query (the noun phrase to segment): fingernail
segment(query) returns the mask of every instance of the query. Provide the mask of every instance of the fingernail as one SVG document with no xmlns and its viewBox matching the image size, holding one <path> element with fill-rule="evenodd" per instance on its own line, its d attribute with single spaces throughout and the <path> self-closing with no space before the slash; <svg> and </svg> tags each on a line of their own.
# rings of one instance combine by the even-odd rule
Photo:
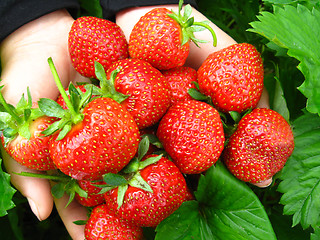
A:
<svg viewBox="0 0 320 240">
<path fill-rule="evenodd" d="M 43 221 L 42 220 L 39 213 L 38 208 L 34 201 L 30 198 L 27 198 L 29 203 L 29 205 L 32 211 L 38 219 L 39 221 Z"/>
</svg>

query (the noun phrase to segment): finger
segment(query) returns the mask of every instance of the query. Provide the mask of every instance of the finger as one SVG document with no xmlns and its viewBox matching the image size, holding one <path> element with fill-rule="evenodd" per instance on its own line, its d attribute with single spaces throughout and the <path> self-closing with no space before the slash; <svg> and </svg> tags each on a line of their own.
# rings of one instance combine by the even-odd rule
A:
<svg viewBox="0 0 320 240">
<path fill-rule="evenodd" d="M 270 108 L 269 101 L 269 96 L 267 91 L 265 87 L 264 87 L 261 97 L 256 107 L 257 108 Z"/>
<path fill-rule="evenodd" d="M 273 180 L 272 176 L 271 178 L 265 180 L 257 183 L 253 184 L 254 185 L 261 188 L 265 188 L 271 185 L 271 184 Z"/>
<path fill-rule="evenodd" d="M 37 178 L 20 176 L 14 173 L 26 172 L 39 173 L 38 171 L 32 170 L 21 165 L 9 156 L 1 145 L 1 151 L 6 171 L 10 174 L 12 183 L 19 192 L 28 199 L 29 204 L 32 211 L 40 221 L 48 218 L 52 211 L 53 205 L 53 198 L 51 193 L 49 181 L 42 179 Z"/>
<path fill-rule="evenodd" d="M 73 222 L 77 221 L 82 220 L 87 220 L 88 218 L 88 213 L 87 209 L 74 200 L 66 207 L 67 203 L 68 203 L 69 197 L 68 195 L 64 195 L 62 198 L 56 199 L 55 197 L 55 205 L 58 212 L 69 234 L 73 240 L 81 240 L 85 239 L 84 232 L 85 225 L 78 225 Z"/>
</svg>

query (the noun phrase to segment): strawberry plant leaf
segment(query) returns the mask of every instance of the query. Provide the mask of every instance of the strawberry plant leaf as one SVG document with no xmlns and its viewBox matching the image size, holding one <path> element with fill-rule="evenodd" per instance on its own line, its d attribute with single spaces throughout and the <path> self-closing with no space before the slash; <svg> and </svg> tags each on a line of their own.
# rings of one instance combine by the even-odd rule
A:
<svg viewBox="0 0 320 240">
<path fill-rule="evenodd" d="M 117 199 L 118 209 L 122 206 L 124 199 L 125 194 L 128 188 L 128 185 L 122 185 L 118 187 L 118 194 Z"/>
<path fill-rule="evenodd" d="M 145 156 L 148 151 L 150 143 L 148 136 L 143 136 L 142 139 L 139 144 L 138 153 L 138 159 L 139 161 Z"/>
<path fill-rule="evenodd" d="M 157 233 L 155 239 L 156 240 L 162 240 L 169 239 L 176 240 L 180 239 L 189 240 L 195 239 L 204 240 L 206 239 L 201 237 L 203 231 L 201 227 L 203 224 L 199 223 L 204 220 L 199 210 L 200 206 L 199 207 L 199 202 L 195 201 L 189 201 L 182 204 L 181 207 L 170 216 L 161 222 L 156 229 Z M 214 240 L 216 238 L 208 238 Z"/>
<path fill-rule="evenodd" d="M 106 184 L 110 186 L 117 186 L 124 185 L 128 183 L 126 179 L 122 176 L 118 174 L 110 173 L 108 173 L 103 175 L 103 179 Z"/>
<path fill-rule="evenodd" d="M 218 162 L 216 166 L 209 169 L 206 174 L 201 176 L 199 182 L 198 189 L 195 193 L 196 201 L 186 202 L 174 213 L 162 222 L 156 229 L 157 233 L 156 240 L 169 239 L 207 239 L 220 240 L 247 239 L 245 240 L 256 239 L 267 240 L 276 239 L 273 229 L 263 206 L 255 194 L 248 186 L 231 175 L 221 162 Z"/>
<path fill-rule="evenodd" d="M 150 186 L 142 177 L 138 171 L 128 183 L 130 186 L 142 189 L 149 192 L 153 192 L 152 188 Z"/>
<path fill-rule="evenodd" d="M 310 240 L 320 240 L 320 227 L 318 227 L 313 231 L 315 232 L 311 234 Z"/>
<path fill-rule="evenodd" d="M 283 181 L 279 184 L 278 191 L 283 193 L 280 203 L 284 205 L 284 214 L 289 215 L 293 215 L 293 220 L 292 225 L 294 226 L 300 223 L 304 230 L 310 226 L 315 227 L 319 226 L 320 218 L 320 135 L 320 119 L 318 115 L 307 113 L 294 121 L 293 128 L 295 139 L 295 149 L 282 171 L 280 178 Z"/>
<path fill-rule="evenodd" d="M 52 117 L 63 118 L 65 115 L 65 110 L 55 101 L 51 99 L 46 98 L 42 98 L 38 101 L 38 105 L 41 111 L 46 115 Z"/>
<path fill-rule="evenodd" d="M 274 12 L 272 13 L 264 11 L 258 17 L 259 21 L 257 21 L 250 23 L 253 28 L 248 30 L 254 32 L 255 32 L 265 37 L 270 41 L 287 50 L 288 55 L 295 58 L 299 61 L 298 69 L 303 73 L 305 80 L 298 89 L 308 98 L 307 103 L 307 110 L 312 113 L 316 113 L 320 115 L 320 83 L 318 80 L 320 77 L 320 56 L 319 51 L 320 47 L 320 43 L 319 39 L 320 35 L 320 23 L 318 19 L 320 18 L 320 11 L 315 8 L 311 11 L 305 6 L 299 4 L 295 7 L 290 5 L 285 5 L 284 7 L 274 6 Z"/>
<path fill-rule="evenodd" d="M 1 167 L 2 161 L 2 159 L 0 159 L 0 204 L 0 217 L 7 215 L 7 210 L 9 210 L 16 206 L 12 200 L 12 198 L 16 191 L 10 184 L 10 175 L 3 171 Z"/>
</svg>

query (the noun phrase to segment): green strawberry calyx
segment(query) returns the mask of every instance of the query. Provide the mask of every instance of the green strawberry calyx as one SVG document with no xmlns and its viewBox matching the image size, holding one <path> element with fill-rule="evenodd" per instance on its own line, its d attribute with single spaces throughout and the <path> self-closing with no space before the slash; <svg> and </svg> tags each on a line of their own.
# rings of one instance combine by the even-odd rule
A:
<svg viewBox="0 0 320 240">
<path fill-rule="evenodd" d="M 143 137 L 139 144 L 138 153 L 136 157 L 131 160 L 131 161 L 120 173 L 116 174 L 112 173 L 108 173 L 103 176 L 103 180 L 107 185 L 94 185 L 102 188 L 100 192 L 101 194 L 111 190 L 118 187 L 118 194 L 117 199 L 118 209 L 122 206 L 124 199 L 125 194 L 129 186 L 139 188 L 149 192 L 154 192 L 150 186 L 141 176 L 140 171 L 150 165 L 158 162 L 162 158 L 162 154 L 160 155 L 154 155 L 142 161 L 146 154 L 149 148 L 149 144 L 150 144 L 148 136 L 143 136 Z"/>
<path fill-rule="evenodd" d="M 73 125 L 75 125 L 83 120 L 83 116 L 82 111 L 86 104 L 90 102 L 92 95 L 92 87 L 89 87 L 85 93 L 78 91 L 74 85 L 71 82 L 68 89 L 70 96 L 70 100 L 61 82 L 56 69 L 53 62 L 51 56 L 48 60 L 49 66 L 53 75 L 56 85 L 58 88 L 61 95 L 66 103 L 67 109 L 62 108 L 57 102 L 51 99 L 45 98 L 41 98 L 38 102 L 39 107 L 44 114 L 51 117 L 55 117 L 60 119 L 49 126 L 46 130 L 42 132 L 45 136 L 51 135 L 59 130 L 60 130 L 58 135 L 57 140 L 62 140 L 71 129 Z"/>
<path fill-rule="evenodd" d="M 32 99 L 31 94 L 29 88 L 27 88 L 27 100 L 23 94 L 21 98 L 15 107 L 7 102 L 1 92 L 4 86 L 3 84 L 0 88 L 0 131 L 2 132 L 4 139 L 4 143 L 5 145 L 19 135 L 27 139 L 31 139 L 31 133 L 29 127 L 31 122 L 44 115 L 38 107 L 32 107 Z"/>
<path fill-rule="evenodd" d="M 120 71 L 122 69 L 118 68 L 111 72 L 110 79 L 107 79 L 106 73 L 104 67 L 98 62 L 96 60 L 94 64 L 95 68 L 95 74 L 97 78 L 98 81 L 99 79 L 99 87 L 95 86 L 93 86 L 93 95 L 98 96 L 111 98 L 119 103 L 120 103 L 122 102 L 130 96 L 123 94 L 119 92 L 115 89 L 115 80 L 117 75 Z"/>
<path fill-rule="evenodd" d="M 205 30 L 209 30 L 213 38 L 213 46 L 217 46 L 217 38 L 215 33 L 213 29 L 209 26 L 209 22 L 208 21 L 196 22 L 194 21 L 194 17 L 190 17 L 192 12 L 192 7 L 188 4 L 185 6 L 183 15 L 181 13 L 183 4 L 183 0 L 179 0 L 179 9 L 178 13 L 171 11 L 171 13 L 167 15 L 175 20 L 180 25 L 182 33 L 182 41 L 181 45 L 183 45 L 191 40 L 195 43 L 195 45 L 199 47 L 197 43 L 205 43 L 208 41 L 198 39 L 194 36 L 194 32 L 197 32 Z"/>
</svg>

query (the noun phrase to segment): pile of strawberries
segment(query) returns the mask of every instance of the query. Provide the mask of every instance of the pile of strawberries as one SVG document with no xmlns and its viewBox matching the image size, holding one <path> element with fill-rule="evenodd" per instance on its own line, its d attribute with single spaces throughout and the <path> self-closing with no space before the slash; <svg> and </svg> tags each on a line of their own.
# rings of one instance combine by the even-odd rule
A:
<svg viewBox="0 0 320 240">
<path fill-rule="evenodd" d="M 274 174 L 281 170 L 294 148 L 293 136 L 290 126 L 281 115 L 270 109 L 255 108 L 262 94 L 264 69 L 261 56 L 254 46 L 246 43 L 235 44 L 209 55 L 198 70 L 184 66 L 189 53 L 189 41 L 201 42 L 194 37 L 192 30 L 208 30 L 212 32 L 215 45 L 215 37 L 211 28 L 193 21 L 190 5 L 185 6 L 185 14 L 180 13 L 182 2 L 178 14 L 164 8 L 155 8 L 142 17 L 133 29 L 128 43 L 119 26 L 112 22 L 94 17 L 82 17 L 75 20 L 69 35 L 69 50 L 73 66 L 82 75 L 92 79 L 93 83 L 75 86 L 71 83 L 66 91 L 62 86 L 52 60 L 48 60 L 61 95 L 56 101 L 44 98 L 39 101 L 37 108 L 33 107 L 30 91 L 26 100 L 23 96 L 16 107 L 7 104 L 1 95 L 1 138 L 7 152 L 18 162 L 30 168 L 44 171 L 55 170 L 67 180 L 67 186 L 77 190 L 71 194 L 83 205 L 93 209 L 86 224 L 85 233 L 87 239 L 142 239 L 142 227 L 154 227 L 180 207 L 183 202 L 193 199 L 192 189 L 185 182 L 191 175 L 203 174 L 220 159 L 235 177 L 254 184 L 270 180 Z M 60 183 L 53 186 L 59 189 Z"/>
</svg>

